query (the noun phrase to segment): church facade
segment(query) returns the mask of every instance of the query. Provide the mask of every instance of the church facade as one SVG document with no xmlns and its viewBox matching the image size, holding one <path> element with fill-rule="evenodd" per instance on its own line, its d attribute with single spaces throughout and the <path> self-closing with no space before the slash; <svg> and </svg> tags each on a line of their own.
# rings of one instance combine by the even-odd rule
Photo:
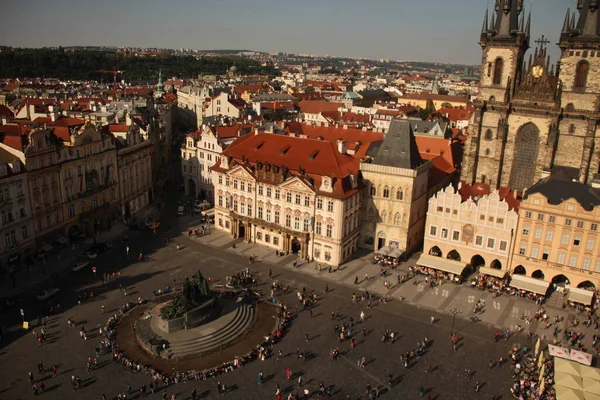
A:
<svg viewBox="0 0 600 400">
<path fill-rule="evenodd" d="M 461 179 L 470 184 L 477 182 L 485 183 L 493 187 L 508 187 L 521 192 L 549 174 L 556 167 L 566 168 L 575 173 L 581 183 L 590 183 L 599 172 L 600 150 L 600 133 L 597 128 L 600 118 L 600 3 L 595 0 L 578 0 L 578 15 L 567 11 L 559 42 L 561 57 L 556 66 L 550 65 L 550 60 L 546 53 L 548 41 L 543 37 L 535 42 L 536 48 L 526 61 L 526 53 L 530 46 L 531 13 L 526 20 L 522 0 L 496 0 L 491 22 L 486 11 L 479 44 L 483 48 L 479 97 L 474 103 L 476 110 L 471 117 L 462 168 Z"/>
</svg>

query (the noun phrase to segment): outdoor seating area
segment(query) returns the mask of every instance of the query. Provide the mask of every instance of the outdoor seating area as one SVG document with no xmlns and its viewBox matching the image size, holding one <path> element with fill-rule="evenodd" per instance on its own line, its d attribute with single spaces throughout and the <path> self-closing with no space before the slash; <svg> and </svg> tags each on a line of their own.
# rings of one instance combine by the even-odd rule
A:
<svg viewBox="0 0 600 400">
<path fill-rule="evenodd" d="M 437 282 L 437 284 L 441 284 L 445 281 L 448 281 L 456 283 L 462 283 L 467 265 L 465 263 L 458 261 L 425 254 L 421 254 L 414 267 L 410 267 L 411 271 L 416 274 L 422 274 L 431 276 L 433 278 L 433 282 Z"/>
<path fill-rule="evenodd" d="M 373 264 L 378 264 L 383 267 L 389 267 L 396 268 L 400 263 L 399 259 L 402 255 L 403 251 L 394 246 L 382 246 L 374 255 Z"/>
</svg>

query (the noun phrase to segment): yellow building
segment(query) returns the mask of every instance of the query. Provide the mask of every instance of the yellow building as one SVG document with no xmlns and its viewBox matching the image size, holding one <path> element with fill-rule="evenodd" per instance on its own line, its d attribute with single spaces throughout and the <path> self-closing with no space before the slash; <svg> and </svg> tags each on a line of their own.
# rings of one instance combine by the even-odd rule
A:
<svg viewBox="0 0 600 400">
<path fill-rule="evenodd" d="M 112 222 L 120 218 L 120 212 L 118 186 L 117 155 L 114 138 L 98 131 L 93 125 L 87 124 L 78 132 L 71 135 L 70 141 L 61 151 L 62 166 L 60 176 L 63 199 L 66 231 L 72 241 L 83 232 L 88 236 L 94 236 L 102 229 L 109 229 Z"/>
<path fill-rule="evenodd" d="M 563 180 L 555 177 L 546 177 L 526 191 L 520 205 L 518 225 L 511 264 L 512 276 L 519 275 L 537 279 L 533 283 L 543 286 L 564 283 L 573 288 L 600 287 L 600 237 L 598 231 L 600 220 L 600 189 L 576 182 L 570 179 Z"/>
</svg>

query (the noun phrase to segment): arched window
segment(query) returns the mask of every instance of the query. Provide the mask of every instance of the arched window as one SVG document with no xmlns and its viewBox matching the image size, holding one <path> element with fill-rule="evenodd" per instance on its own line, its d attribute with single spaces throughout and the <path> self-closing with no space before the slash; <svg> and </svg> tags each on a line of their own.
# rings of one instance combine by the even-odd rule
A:
<svg viewBox="0 0 600 400">
<path fill-rule="evenodd" d="M 566 107 L 567 111 L 574 111 L 575 109 L 575 107 L 573 103 L 568 103 Z"/>
<path fill-rule="evenodd" d="M 575 76 L 574 87 L 577 88 L 583 88 L 586 86 L 588 73 L 589 69 L 589 64 L 586 60 L 582 60 L 577 64 Z"/>
<path fill-rule="evenodd" d="M 569 126 L 568 133 L 570 134 L 574 134 L 576 129 L 575 126 L 575 124 L 570 124 Z"/>
<path fill-rule="evenodd" d="M 382 223 L 386 223 L 387 216 L 387 212 L 386 211 L 382 211 L 381 216 L 380 215 L 381 221 Z"/>
<path fill-rule="evenodd" d="M 396 193 L 396 200 L 403 200 L 403 191 L 400 189 L 398 189 Z"/>
<path fill-rule="evenodd" d="M 491 129 L 487 129 L 484 135 L 484 139 L 489 141 L 493 140 L 493 133 Z"/>
<path fill-rule="evenodd" d="M 400 213 L 396 213 L 394 217 L 394 225 L 400 225 L 401 223 L 401 217 Z"/>
<path fill-rule="evenodd" d="M 491 152 L 489 148 L 486 148 L 484 151 L 485 156 L 489 156 Z"/>
<path fill-rule="evenodd" d="M 390 196 L 390 192 L 388 187 L 384 187 L 383 192 L 383 197 L 385 198 L 389 198 Z"/>
<path fill-rule="evenodd" d="M 372 186 L 371 187 L 371 196 L 374 196 L 372 197 L 376 196 L 376 189 L 374 185 Z"/>
<path fill-rule="evenodd" d="M 498 57 L 495 61 L 494 68 L 493 83 L 494 85 L 498 85 L 502 83 L 503 63 L 503 59 Z"/>
</svg>

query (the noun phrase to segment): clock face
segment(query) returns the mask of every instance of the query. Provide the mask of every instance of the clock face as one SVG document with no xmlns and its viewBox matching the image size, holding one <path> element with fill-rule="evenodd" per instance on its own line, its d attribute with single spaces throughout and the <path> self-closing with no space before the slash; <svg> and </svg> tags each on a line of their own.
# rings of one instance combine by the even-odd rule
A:
<svg viewBox="0 0 600 400">
<path fill-rule="evenodd" d="M 537 65 L 533 67 L 532 68 L 532 75 L 536 78 L 537 78 L 541 77 L 544 72 L 544 67 L 540 66 L 541 65 Z"/>
</svg>

